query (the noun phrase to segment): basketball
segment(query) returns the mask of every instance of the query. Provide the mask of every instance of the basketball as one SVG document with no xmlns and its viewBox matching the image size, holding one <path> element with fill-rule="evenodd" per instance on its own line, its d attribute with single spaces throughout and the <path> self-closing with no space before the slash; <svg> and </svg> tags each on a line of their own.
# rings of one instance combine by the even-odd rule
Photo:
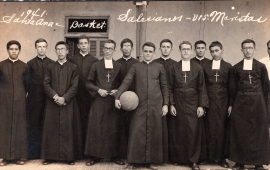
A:
<svg viewBox="0 0 270 170">
<path fill-rule="evenodd" d="M 137 95 L 133 92 L 131 91 L 127 91 L 125 92 L 120 96 L 120 100 L 121 106 L 124 110 L 128 111 L 132 111 L 132 110 L 136 109 L 139 103 L 139 99 Z"/>
</svg>

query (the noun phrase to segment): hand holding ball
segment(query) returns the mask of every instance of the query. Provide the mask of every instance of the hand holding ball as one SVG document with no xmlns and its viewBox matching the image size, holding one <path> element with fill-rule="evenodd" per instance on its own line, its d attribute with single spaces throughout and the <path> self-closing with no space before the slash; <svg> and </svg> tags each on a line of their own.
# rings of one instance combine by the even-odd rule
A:
<svg viewBox="0 0 270 170">
<path fill-rule="evenodd" d="M 139 99 L 137 95 L 133 92 L 131 91 L 127 91 L 125 92 L 120 96 L 120 100 L 121 106 L 124 110 L 128 111 L 132 111 L 132 110 L 136 109 L 139 103 Z"/>
</svg>

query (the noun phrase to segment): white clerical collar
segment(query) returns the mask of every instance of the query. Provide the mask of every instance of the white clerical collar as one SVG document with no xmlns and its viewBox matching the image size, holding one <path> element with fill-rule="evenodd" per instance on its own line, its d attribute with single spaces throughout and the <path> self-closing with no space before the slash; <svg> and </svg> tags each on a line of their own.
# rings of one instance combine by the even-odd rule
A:
<svg viewBox="0 0 270 170">
<path fill-rule="evenodd" d="M 144 62 L 146 62 L 148 64 L 152 62 L 153 60 L 148 61 L 144 60 Z"/>
<path fill-rule="evenodd" d="M 254 59 L 249 60 L 245 59 L 244 60 L 243 70 L 252 70 L 253 60 Z"/>
<path fill-rule="evenodd" d="M 201 61 L 202 60 L 206 57 L 202 57 L 200 58 L 196 56 L 197 59 Z"/>
<path fill-rule="evenodd" d="M 59 62 L 59 60 L 57 60 L 60 65 L 62 65 L 68 61 L 66 60 L 63 62 Z"/>
<path fill-rule="evenodd" d="M 104 59 L 105 67 L 107 69 L 113 69 L 113 63 L 112 59 L 108 60 Z"/>
<path fill-rule="evenodd" d="M 190 71 L 190 60 L 186 61 L 182 60 L 182 71 Z"/>
<path fill-rule="evenodd" d="M 84 54 L 80 51 L 79 53 L 84 57 L 89 54 L 88 52 L 85 54 Z"/>
<path fill-rule="evenodd" d="M 130 56 L 127 58 L 123 56 L 122 58 L 127 61 L 133 57 Z"/>
<path fill-rule="evenodd" d="M 18 61 L 18 58 L 14 60 L 10 58 L 8 59 L 11 60 L 14 64 L 14 62 Z"/>
<path fill-rule="evenodd" d="M 214 60 L 213 58 L 212 62 L 213 60 L 212 65 L 212 70 L 219 70 L 220 68 L 220 66 L 221 60 Z"/>
<path fill-rule="evenodd" d="M 169 55 L 168 57 L 165 57 L 161 56 L 160 58 L 164 59 L 162 60 L 166 60 L 170 59 Z"/>
<path fill-rule="evenodd" d="M 43 59 L 47 57 L 45 56 L 43 57 L 37 56 L 38 58 L 43 60 Z"/>
</svg>

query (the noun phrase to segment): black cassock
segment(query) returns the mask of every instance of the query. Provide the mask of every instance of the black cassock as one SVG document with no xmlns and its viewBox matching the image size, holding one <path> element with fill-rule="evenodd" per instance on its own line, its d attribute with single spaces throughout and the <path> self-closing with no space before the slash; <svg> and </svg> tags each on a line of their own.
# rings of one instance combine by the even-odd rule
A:
<svg viewBox="0 0 270 170">
<path fill-rule="evenodd" d="M 44 89 L 47 96 L 46 100 L 45 111 L 43 134 L 42 143 L 42 153 L 41 157 L 44 159 L 58 160 L 63 161 L 73 161 L 76 159 L 82 159 L 82 150 L 81 131 L 80 116 L 78 107 L 75 95 L 77 91 L 79 78 L 79 71 L 77 66 L 68 61 L 66 61 L 62 66 L 57 60 L 56 62 L 49 64 L 44 76 Z M 54 102 L 53 98 L 56 94 L 61 97 L 65 97 L 66 105 L 60 106 Z"/>
<path fill-rule="evenodd" d="M 207 109 L 205 126 L 206 126 L 207 145 L 208 153 L 208 158 L 213 161 L 217 160 L 220 161 L 228 157 L 227 149 L 228 145 L 227 137 L 228 129 L 228 121 L 227 117 L 228 113 L 228 108 L 230 105 L 229 91 L 230 73 L 232 66 L 226 62 L 222 59 L 220 62 L 220 70 L 212 69 L 213 59 L 204 65 L 205 80 L 207 92 L 209 99 L 209 108 Z"/>
<path fill-rule="evenodd" d="M 46 56 L 43 60 L 37 56 L 28 62 L 27 62 L 29 69 L 29 87 L 27 99 L 27 115 L 28 147 L 28 159 L 40 159 L 41 153 L 42 134 L 43 128 L 44 109 L 45 105 L 46 96 L 44 90 L 43 82 L 44 76 L 44 72 L 47 68 L 49 64 L 55 62 Z"/>
<path fill-rule="evenodd" d="M 82 129 L 82 134 L 83 148 L 85 145 L 86 136 L 88 121 L 88 114 L 89 114 L 92 103 L 92 99 L 93 100 L 91 96 L 86 89 L 86 85 L 85 87 L 86 80 L 90 72 L 91 68 L 93 64 L 94 63 L 98 61 L 98 59 L 90 54 L 85 55 L 84 57 L 79 53 L 73 56 L 68 59 L 71 63 L 73 63 L 77 65 L 79 70 L 79 76 L 78 91 L 76 95 L 77 100 L 80 112 L 81 121 Z"/>
<path fill-rule="evenodd" d="M 190 60 L 191 61 L 196 62 L 198 64 L 203 68 L 206 66 L 204 65 L 210 62 L 208 61 L 212 61 L 210 59 L 206 58 L 205 58 L 201 60 L 200 60 L 195 57 Z"/>
<path fill-rule="evenodd" d="M 168 115 L 169 144 L 169 155 L 170 161 L 180 163 L 197 163 L 201 157 L 201 159 L 207 158 L 206 157 L 205 136 L 204 121 L 202 117 L 198 118 L 197 113 L 197 107 L 208 107 L 208 101 L 203 70 L 200 65 L 194 62 L 190 61 L 190 71 L 182 71 L 182 61 L 180 61 L 171 67 L 169 80 L 170 104 L 172 104 L 176 107 L 177 116 Z M 187 76 L 185 81 L 185 76 Z"/>
<path fill-rule="evenodd" d="M 105 96 L 107 97 L 102 97 L 97 93 L 99 89 L 103 89 L 108 91 L 110 94 L 111 90 L 118 89 L 121 83 L 122 69 L 122 65 L 119 63 L 113 60 L 113 69 L 106 69 L 104 59 L 101 60 L 93 64 L 89 75 L 86 82 L 86 87 L 89 92 L 93 95 L 94 99 L 92 105 L 89 115 L 88 121 L 89 121 L 86 139 L 86 144 L 84 153 L 87 155 L 94 156 L 100 158 L 111 158 L 119 156 L 119 143 L 120 117 L 119 110 L 115 106 L 115 98 L 110 95 Z"/>
<path fill-rule="evenodd" d="M 127 148 L 129 135 L 130 117 L 131 111 L 126 111 L 122 109 L 120 111 L 120 118 L 121 116 L 120 125 L 120 136 L 119 155 L 120 158 L 126 158 L 127 152 Z M 117 62 L 121 63 L 123 68 L 122 82 L 132 65 L 137 63 L 139 62 L 138 60 L 131 57 L 131 58 L 127 60 L 122 57 L 123 58 L 118 59 Z M 128 90 L 129 91 L 134 91 L 135 89 L 134 83 L 132 83 Z"/>
<path fill-rule="evenodd" d="M 167 154 L 167 149 L 164 145 L 164 137 L 168 137 L 163 134 L 164 128 L 162 122 L 162 105 L 169 105 L 169 97 L 167 84 L 166 79 L 166 73 L 164 68 L 161 64 L 153 62 L 147 63 L 143 61 L 143 62 L 135 64 L 131 67 L 121 86 L 119 88 L 116 97 L 117 100 L 123 92 L 127 90 L 129 86 L 133 83 L 135 84 L 135 92 L 138 96 L 139 100 L 139 104 L 138 106 L 131 115 L 130 120 L 130 133 L 129 137 L 127 161 L 129 163 L 161 163 L 165 162 L 169 158 L 166 158 Z"/>
<path fill-rule="evenodd" d="M 8 59 L 0 62 L 0 119 L 1 123 L 0 134 L 0 158 L 6 159 L 8 160 L 24 158 L 25 160 L 27 157 L 27 133 L 26 110 L 26 97 L 28 82 L 28 68 L 27 64 L 19 60 L 14 62 Z"/>
<path fill-rule="evenodd" d="M 267 70 L 264 64 L 261 63 L 255 59 L 253 61 L 252 70 L 243 70 L 244 61 L 243 60 L 238 63 L 233 67 L 231 77 L 230 88 L 230 92 L 233 99 L 233 104 L 231 116 L 230 131 L 230 140 L 229 159 L 238 163 L 256 165 L 265 164 L 269 164 L 269 155 L 268 151 L 269 145 L 268 140 L 269 142 L 268 124 L 266 104 L 268 99 L 267 95 L 269 91 L 269 82 Z"/>
</svg>

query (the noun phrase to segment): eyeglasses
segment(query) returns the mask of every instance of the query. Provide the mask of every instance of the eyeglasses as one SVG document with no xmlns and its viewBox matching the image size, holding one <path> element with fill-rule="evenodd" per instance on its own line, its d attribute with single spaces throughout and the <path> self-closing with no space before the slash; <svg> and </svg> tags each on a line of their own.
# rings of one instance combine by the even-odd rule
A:
<svg viewBox="0 0 270 170">
<path fill-rule="evenodd" d="M 181 51 L 191 51 L 191 49 L 189 48 L 185 48 L 181 49 Z"/>
<path fill-rule="evenodd" d="M 108 51 L 107 50 L 111 52 L 115 49 L 111 48 L 104 47 L 104 49 L 103 47 L 104 51 Z"/>
<path fill-rule="evenodd" d="M 268 47 L 268 50 L 270 50 L 270 47 Z"/>
<path fill-rule="evenodd" d="M 66 51 L 68 49 L 63 48 L 59 49 L 58 47 L 56 50 L 57 52 L 62 51 Z"/>
<path fill-rule="evenodd" d="M 242 49 L 246 51 L 249 50 L 254 50 L 254 48 L 252 47 L 246 47 Z"/>
</svg>

